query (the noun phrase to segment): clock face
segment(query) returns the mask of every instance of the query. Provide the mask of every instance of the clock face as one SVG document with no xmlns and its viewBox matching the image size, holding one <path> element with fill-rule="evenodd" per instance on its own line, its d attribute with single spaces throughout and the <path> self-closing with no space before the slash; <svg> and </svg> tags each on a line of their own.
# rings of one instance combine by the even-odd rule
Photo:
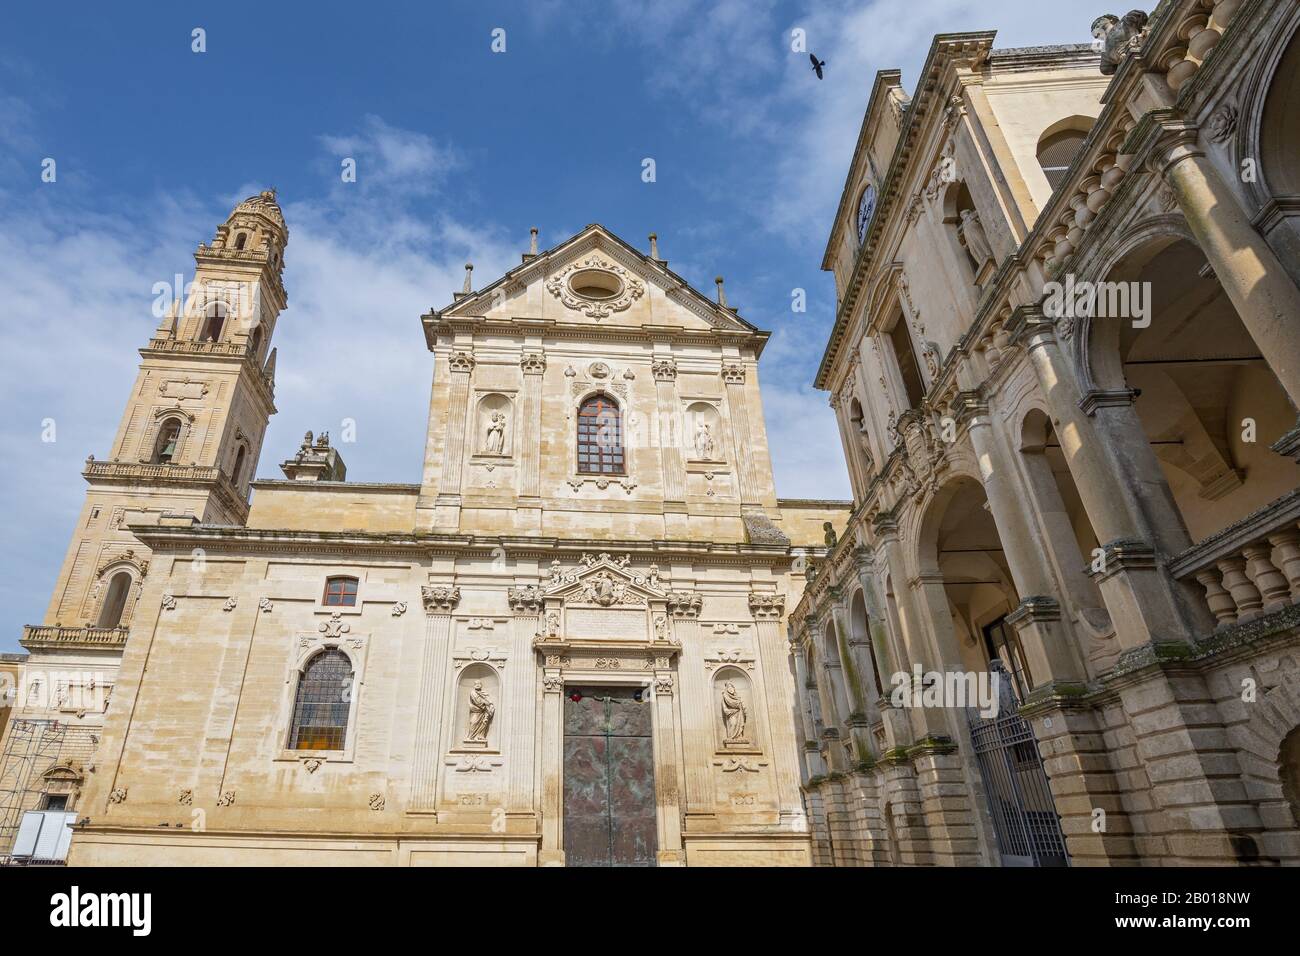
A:
<svg viewBox="0 0 1300 956">
<path fill-rule="evenodd" d="M 874 186 L 868 185 L 862 194 L 859 204 L 857 216 L 857 232 L 859 243 L 863 242 L 874 212 L 876 201 Z"/>
</svg>

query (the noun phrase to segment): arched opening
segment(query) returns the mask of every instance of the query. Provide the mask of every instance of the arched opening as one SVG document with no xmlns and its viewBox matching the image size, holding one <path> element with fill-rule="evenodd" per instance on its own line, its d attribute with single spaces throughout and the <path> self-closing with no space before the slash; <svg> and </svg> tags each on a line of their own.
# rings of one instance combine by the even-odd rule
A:
<svg viewBox="0 0 1300 956">
<path fill-rule="evenodd" d="M 226 312 L 224 305 L 217 303 L 208 306 L 200 332 L 199 342 L 217 342 L 221 340 L 225 322 Z"/>
<path fill-rule="evenodd" d="M 167 418 L 160 424 L 151 461 L 155 464 L 172 464 L 178 449 L 182 425 L 181 421 L 177 418 Z"/>
<path fill-rule="evenodd" d="M 826 696 L 823 702 L 824 711 L 832 720 L 834 726 L 843 727 L 852 710 L 847 696 L 844 676 L 839 647 L 839 636 L 837 628 L 833 619 L 827 622 L 823 635 L 824 662 L 823 667 L 825 679 L 819 682 Z"/>
<path fill-rule="evenodd" d="M 133 581 L 132 575 L 128 571 L 120 570 L 114 574 L 110 580 L 107 592 L 98 619 L 97 626 L 104 628 L 115 628 L 120 627 Z"/>
<path fill-rule="evenodd" d="M 1041 409 L 1032 409 L 1022 423 L 1020 449 L 1021 459 L 1035 514 L 1040 525 L 1057 580 L 1063 582 L 1071 602 L 1097 637 L 1112 630 L 1098 584 L 1084 570 L 1092 563 L 1099 541 L 1073 478 L 1051 419 Z"/>
<path fill-rule="evenodd" d="M 1300 727 L 1295 727 L 1282 740 L 1278 757 L 1278 771 L 1283 795 L 1292 813 L 1294 825 L 1300 826 Z"/>
<path fill-rule="evenodd" d="M 235 246 L 235 250 L 244 250 L 247 242 L 247 233 L 241 232 L 236 235 Z"/>
<path fill-rule="evenodd" d="M 1020 598 L 1016 591 L 997 528 L 991 515 L 983 486 L 971 477 L 960 477 L 942 488 L 925 519 L 920 540 L 922 570 L 931 569 L 941 576 L 942 597 L 933 590 L 927 595 L 941 645 L 951 639 L 956 647 L 939 653 L 947 660 L 973 672 L 987 671 L 990 660 L 997 657 L 1011 676 L 1017 695 L 1022 699 L 1036 682 L 1014 629 L 1004 619 L 1019 606 Z"/>
<path fill-rule="evenodd" d="M 884 697 L 884 686 L 875 648 L 871 639 L 871 633 L 863 594 L 860 589 L 854 596 L 850 605 L 850 625 L 854 643 L 866 647 L 871 673 L 871 679 L 878 695 Z"/>
<path fill-rule="evenodd" d="M 237 487 L 240 483 L 243 477 L 244 466 L 246 461 L 247 451 L 247 446 L 240 444 L 231 472 L 231 483 Z"/>
<path fill-rule="evenodd" d="M 610 474 L 621 475 L 626 473 L 620 408 L 615 401 L 602 392 L 586 399 L 580 406 L 577 421 L 577 471 L 581 474 Z"/>
<path fill-rule="evenodd" d="M 1101 390 L 1138 389 L 1135 406 L 1145 437 L 1151 446 L 1190 540 L 1198 542 L 1300 486 L 1300 468 L 1290 459 L 1273 451 L 1269 446 L 1294 426 L 1297 413 L 1197 246 L 1185 239 L 1166 236 L 1135 249 L 1117 264 L 1098 291 L 1092 319 L 1089 352 L 1093 377 Z"/>
<path fill-rule="evenodd" d="M 345 748 L 353 681 L 353 668 L 348 655 L 338 649 L 327 649 L 313 656 L 302 670 L 298 682 L 290 731 L 288 750 L 306 750 L 337 751 Z"/>
<path fill-rule="evenodd" d="M 1260 122 L 1260 158 L 1265 180 L 1275 196 L 1300 195 L 1300 117 L 1296 114 L 1295 104 L 1300 101 L 1300 29 L 1290 39 L 1271 79 Z"/>
<path fill-rule="evenodd" d="M 1086 139 L 1093 120 L 1086 117 L 1070 117 L 1047 128 L 1039 140 L 1036 151 L 1037 160 L 1053 191 L 1063 183 L 1073 162 Z"/>
</svg>

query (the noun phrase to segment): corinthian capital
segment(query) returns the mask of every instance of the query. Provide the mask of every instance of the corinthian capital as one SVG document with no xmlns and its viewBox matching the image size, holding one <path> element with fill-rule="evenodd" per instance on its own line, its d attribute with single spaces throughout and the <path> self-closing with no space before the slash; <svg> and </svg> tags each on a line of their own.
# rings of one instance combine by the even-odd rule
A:
<svg viewBox="0 0 1300 956">
<path fill-rule="evenodd" d="M 779 619 L 785 612 L 785 594 L 770 592 L 751 592 L 749 596 L 749 604 L 751 612 L 756 619 Z"/>
<path fill-rule="evenodd" d="M 508 588 L 508 599 L 511 609 L 517 613 L 539 613 L 544 605 L 540 587 L 531 585 Z"/>
<path fill-rule="evenodd" d="M 687 591 L 670 591 L 667 595 L 667 610 L 676 617 L 698 618 L 702 605 L 702 596 L 695 592 Z"/>
<path fill-rule="evenodd" d="M 422 598 L 426 612 L 430 614 L 439 613 L 451 613 L 458 605 L 461 594 L 459 587 L 449 586 L 422 586 Z"/>
</svg>

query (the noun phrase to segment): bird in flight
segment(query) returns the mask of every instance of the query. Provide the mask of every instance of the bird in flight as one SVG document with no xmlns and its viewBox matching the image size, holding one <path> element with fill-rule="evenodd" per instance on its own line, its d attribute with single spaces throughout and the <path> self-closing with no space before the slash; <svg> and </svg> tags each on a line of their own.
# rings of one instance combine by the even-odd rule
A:
<svg viewBox="0 0 1300 956">
<path fill-rule="evenodd" d="M 812 68 L 819 80 L 824 79 L 823 68 L 827 63 L 823 60 L 819 61 L 815 54 L 810 53 L 809 56 L 812 64 Z"/>
</svg>

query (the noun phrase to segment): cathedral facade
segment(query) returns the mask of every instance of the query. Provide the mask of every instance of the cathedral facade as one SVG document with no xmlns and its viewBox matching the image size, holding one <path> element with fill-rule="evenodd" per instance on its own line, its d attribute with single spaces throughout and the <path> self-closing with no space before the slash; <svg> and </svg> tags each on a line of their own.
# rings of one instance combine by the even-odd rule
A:
<svg viewBox="0 0 1300 956">
<path fill-rule="evenodd" d="M 88 499 L 45 624 L 26 629 L 34 664 L 73 654 L 99 653 L 111 699 L 66 721 L 95 721 L 94 752 L 59 761 L 74 797 L 56 804 L 77 816 L 69 864 L 682 865 L 810 863 L 812 846 L 801 796 L 785 618 L 801 592 L 803 556 L 823 553 L 823 523 L 846 517 L 846 504 L 776 499 L 756 368 L 767 337 L 725 304 L 695 292 L 651 249 L 647 255 L 595 224 L 548 251 L 525 253 L 519 266 L 481 290 L 466 289 L 421 319 L 432 385 L 423 471 L 419 484 L 349 482 L 339 445 L 309 432 L 278 480 L 253 479 L 274 397 L 274 327 L 286 300 L 281 278 L 289 231 L 273 192 L 245 200 L 197 253 L 194 293 L 167 316 L 150 341 L 108 458 L 87 460 Z M 36 703 L 16 717 L 40 719 Z"/>
<path fill-rule="evenodd" d="M 1300 69 L 1300 7 L 1280 0 L 1165 0 L 1154 11 L 1096 18 L 1093 45 L 996 49 L 992 32 L 935 36 L 914 94 L 905 94 L 896 70 L 877 74 L 823 265 L 834 274 L 840 305 L 816 380 L 836 409 L 854 490 L 853 518 L 791 615 L 802 733 L 803 774 L 818 863 L 838 865 L 1300 865 L 1300 427 L 1300 128 L 1294 105 Z"/>
</svg>

